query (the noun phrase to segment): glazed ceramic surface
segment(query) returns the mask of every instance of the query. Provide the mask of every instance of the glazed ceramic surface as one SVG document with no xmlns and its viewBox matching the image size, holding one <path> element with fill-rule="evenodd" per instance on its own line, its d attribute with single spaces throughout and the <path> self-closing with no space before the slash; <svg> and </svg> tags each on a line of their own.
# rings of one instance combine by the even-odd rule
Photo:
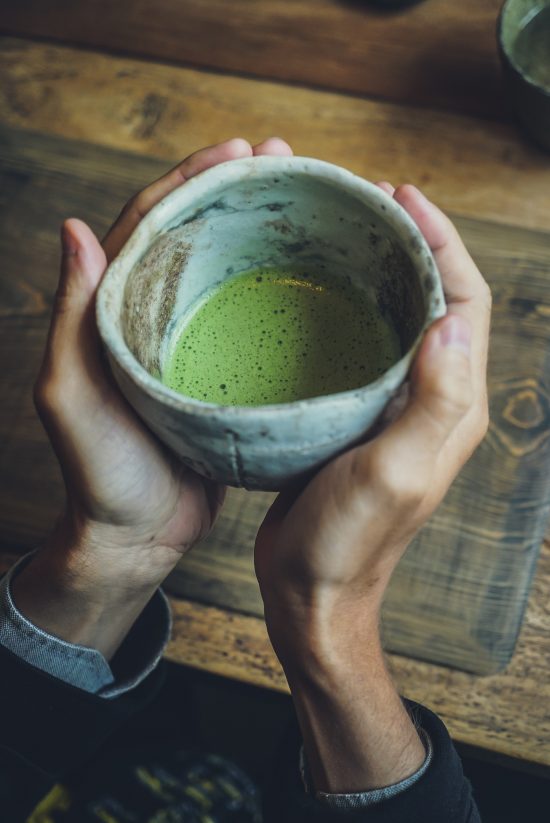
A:
<svg viewBox="0 0 550 823">
<path fill-rule="evenodd" d="M 536 82 L 525 67 L 518 61 L 514 46 L 517 39 L 523 29 L 542 10 L 550 8 L 550 0 L 506 0 L 502 8 L 497 25 L 497 33 L 500 57 L 502 62 L 505 85 L 511 104 L 521 124 L 529 135 L 543 148 L 550 152 L 550 87 L 545 87 Z M 548 47 L 550 53 L 550 41 Z"/>
<path fill-rule="evenodd" d="M 224 163 L 193 178 L 164 199 L 143 220 L 107 272 L 98 293 L 97 312 L 98 324 L 116 381 L 128 401 L 156 435 L 198 473 L 231 485 L 255 489 L 276 490 L 365 438 L 369 430 L 405 378 L 413 356 L 427 326 L 446 312 L 439 274 L 427 244 L 406 212 L 380 189 L 345 170 L 321 161 L 306 158 L 256 157 Z M 367 292 L 398 332 L 402 357 L 374 383 L 338 394 L 270 406 L 246 407 L 220 406 L 185 397 L 167 388 L 159 380 L 170 339 L 196 301 L 225 279 L 254 268 L 299 265 L 348 279 Z"/>
</svg>

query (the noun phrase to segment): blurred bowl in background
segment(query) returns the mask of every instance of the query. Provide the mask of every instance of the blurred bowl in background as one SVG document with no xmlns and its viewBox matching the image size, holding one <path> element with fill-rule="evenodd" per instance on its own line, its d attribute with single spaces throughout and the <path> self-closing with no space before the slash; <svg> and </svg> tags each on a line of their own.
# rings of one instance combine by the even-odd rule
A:
<svg viewBox="0 0 550 823">
<path fill-rule="evenodd" d="M 506 91 L 512 107 L 525 131 L 545 150 L 550 151 L 550 0 L 506 0 L 502 8 L 497 25 L 497 35 Z"/>
</svg>

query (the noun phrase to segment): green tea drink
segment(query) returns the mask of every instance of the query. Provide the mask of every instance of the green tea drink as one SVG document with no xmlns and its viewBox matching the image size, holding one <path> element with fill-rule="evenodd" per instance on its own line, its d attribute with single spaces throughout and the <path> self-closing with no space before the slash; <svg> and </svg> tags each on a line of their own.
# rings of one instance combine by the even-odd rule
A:
<svg viewBox="0 0 550 823">
<path fill-rule="evenodd" d="M 399 341 L 395 332 L 379 315 L 373 305 L 361 291 L 346 282 L 337 283 L 321 274 L 313 274 L 289 270 L 262 270 L 239 274 L 227 280 L 200 301 L 171 343 L 161 379 L 167 386 L 192 398 L 223 405 L 252 406 L 287 402 L 349 390 L 372 382 L 400 358 Z"/>
</svg>

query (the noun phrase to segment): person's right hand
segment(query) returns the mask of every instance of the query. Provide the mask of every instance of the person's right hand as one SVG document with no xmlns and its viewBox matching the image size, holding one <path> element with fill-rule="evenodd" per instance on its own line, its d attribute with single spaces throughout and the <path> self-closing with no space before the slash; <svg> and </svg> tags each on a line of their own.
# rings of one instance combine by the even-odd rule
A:
<svg viewBox="0 0 550 823">
<path fill-rule="evenodd" d="M 35 389 L 36 406 L 62 468 L 67 494 L 67 503 L 56 530 L 44 548 L 13 582 L 18 605 L 32 621 L 64 639 L 91 645 L 110 654 L 140 610 L 182 555 L 210 531 L 223 500 L 224 489 L 188 468 L 155 438 L 122 397 L 106 366 L 95 320 L 95 294 L 108 263 L 115 258 L 142 218 L 166 195 L 202 171 L 223 162 L 254 155 L 288 155 L 292 153 L 286 142 L 274 137 L 253 147 L 244 139 L 235 139 L 196 152 L 129 201 L 101 244 L 85 223 L 71 218 L 63 224 L 61 271 L 44 358 Z M 88 602 L 91 619 L 81 622 Z M 57 607 L 51 598 L 53 589 L 57 594 Z M 101 623 L 91 617 L 104 614 Z"/>
</svg>

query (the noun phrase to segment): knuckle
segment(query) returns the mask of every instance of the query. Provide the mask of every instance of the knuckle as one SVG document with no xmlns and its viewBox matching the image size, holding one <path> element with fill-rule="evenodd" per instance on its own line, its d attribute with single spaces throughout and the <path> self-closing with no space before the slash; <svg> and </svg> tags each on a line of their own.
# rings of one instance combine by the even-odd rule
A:
<svg viewBox="0 0 550 823">
<path fill-rule="evenodd" d="M 118 220 L 122 219 L 135 214 L 139 216 L 140 214 L 140 201 L 141 191 L 131 197 L 123 207 L 118 218 Z"/>
<path fill-rule="evenodd" d="M 464 425 L 461 428 L 461 441 L 464 454 L 470 457 L 486 436 L 489 427 L 490 421 L 488 406 L 486 398 L 472 406 L 464 421 Z"/>
<path fill-rule="evenodd" d="M 475 432 L 477 445 L 485 438 L 488 431 L 490 420 L 487 396 L 485 396 L 475 410 Z"/>
<path fill-rule="evenodd" d="M 68 286 L 66 283 L 59 286 L 54 295 L 53 307 L 54 315 L 57 317 L 67 314 L 71 308 L 71 296 L 69 292 Z"/>
<path fill-rule="evenodd" d="M 464 416 L 473 405 L 473 390 L 470 379 L 469 366 L 462 357 L 460 363 L 456 363 L 456 368 L 439 375 L 437 380 L 431 385 L 431 392 L 437 411 L 437 417 L 445 420 L 451 418 Z"/>
<path fill-rule="evenodd" d="M 492 294 L 490 287 L 486 281 L 482 278 L 481 291 L 481 297 L 482 303 L 488 312 L 489 314 L 492 309 L 492 305 L 493 301 Z"/>
<path fill-rule="evenodd" d="M 405 463 L 390 454 L 385 455 L 383 451 L 379 454 L 375 451 L 371 458 L 370 473 L 372 478 L 383 497 L 393 505 L 408 509 L 415 508 L 420 505 L 427 493 L 427 483 L 423 472 L 411 466 L 408 471 Z"/>
<path fill-rule="evenodd" d="M 117 223 L 127 215 L 132 208 L 132 204 L 133 198 L 130 198 L 123 206 L 120 211 L 116 219 L 115 224 Z"/>
<path fill-rule="evenodd" d="M 33 399 L 35 407 L 40 417 L 49 417 L 56 414 L 60 404 L 60 392 L 56 383 L 52 378 L 41 372 L 35 383 L 33 391 Z"/>
<path fill-rule="evenodd" d="M 490 419 L 490 414 L 489 409 L 488 398 L 486 394 L 481 405 L 479 416 L 479 421 L 480 429 L 483 433 L 483 437 L 487 432 L 489 427 Z"/>
<path fill-rule="evenodd" d="M 123 207 L 122 212 L 124 214 L 132 210 L 135 206 L 136 201 L 139 195 L 139 193 L 135 193 L 137 194 L 132 195 Z"/>
<path fill-rule="evenodd" d="M 35 407 L 40 416 L 45 412 L 50 404 L 50 399 L 47 388 L 47 384 L 42 375 L 39 375 L 33 387 L 33 401 Z"/>
<path fill-rule="evenodd" d="M 145 200 L 145 191 L 141 191 L 133 196 L 129 202 L 129 213 L 133 214 L 140 220 L 144 217 L 147 211 Z"/>
</svg>

